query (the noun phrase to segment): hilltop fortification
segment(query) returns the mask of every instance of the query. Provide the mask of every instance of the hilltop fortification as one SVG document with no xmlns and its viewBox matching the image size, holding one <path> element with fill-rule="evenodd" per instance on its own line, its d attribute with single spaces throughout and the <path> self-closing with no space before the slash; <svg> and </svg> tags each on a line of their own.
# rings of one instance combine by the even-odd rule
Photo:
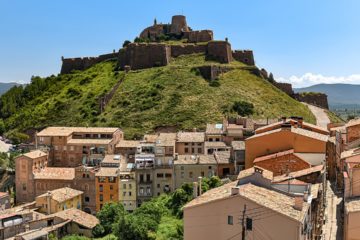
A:
<svg viewBox="0 0 360 240">
<path fill-rule="evenodd" d="M 227 41 L 213 41 L 213 30 L 197 30 L 193 31 L 187 24 L 186 17 L 181 15 L 172 16 L 172 22 L 167 24 L 158 24 L 155 19 L 153 25 L 148 27 L 141 31 L 140 35 L 136 38 L 134 43 L 128 44 L 117 52 L 101 55 L 97 57 L 69 58 L 62 58 L 62 63 L 61 74 L 69 73 L 73 70 L 84 70 L 97 63 L 107 60 L 118 60 L 118 65 L 119 69 L 124 70 L 125 68 L 134 70 L 161 66 L 165 66 L 170 62 L 172 58 L 184 55 L 199 53 L 205 54 L 208 60 L 215 60 L 221 63 L 228 63 L 232 61 L 239 61 L 249 65 L 254 66 L 255 62 L 252 50 L 231 50 L 231 44 Z"/>
</svg>

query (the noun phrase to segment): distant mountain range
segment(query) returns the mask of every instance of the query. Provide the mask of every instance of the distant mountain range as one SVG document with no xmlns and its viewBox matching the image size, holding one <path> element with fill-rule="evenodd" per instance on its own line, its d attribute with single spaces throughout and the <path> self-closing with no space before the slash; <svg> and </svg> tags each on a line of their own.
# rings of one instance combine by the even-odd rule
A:
<svg viewBox="0 0 360 240">
<path fill-rule="evenodd" d="M 296 92 L 320 92 L 324 93 L 328 95 L 328 101 L 331 108 L 360 108 L 360 85 L 348 84 L 318 84 L 309 87 L 303 88 L 297 88 L 293 90 Z"/>
<path fill-rule="evenodd" d="M 7 91 L 14 86 L 18 85 L 22 85 L 21 84 L 13 82 L 8 83 L 4 83 L 0 82 L 0 95 L 1 95 Z"/>
</svg>

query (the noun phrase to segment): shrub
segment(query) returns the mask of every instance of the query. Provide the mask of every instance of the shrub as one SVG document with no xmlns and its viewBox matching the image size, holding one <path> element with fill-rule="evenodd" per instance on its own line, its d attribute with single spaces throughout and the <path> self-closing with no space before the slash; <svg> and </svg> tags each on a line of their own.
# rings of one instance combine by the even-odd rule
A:
<svg viewBox="0 0 360 240">
<path fill-rule="evenodd" d="M 238 115 L 243 116 L 248 116 L 254 113 L 254 105 L 245 101 L 235 101 L 232 107 L 232 110 L 238 114 Z"/>
</svg>

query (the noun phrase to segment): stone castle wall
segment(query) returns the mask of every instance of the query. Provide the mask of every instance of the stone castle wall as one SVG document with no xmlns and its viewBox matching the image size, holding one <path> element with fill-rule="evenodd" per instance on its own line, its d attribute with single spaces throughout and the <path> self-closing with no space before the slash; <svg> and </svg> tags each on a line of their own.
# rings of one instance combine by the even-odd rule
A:
<svg viewBox="0 0 360 240">
<path fill-rule="evenodd" d="M 205 66 L 201 66 L 197 68 L 202 76 L 204 78 L 208 80 L 213 80 L 217 79 L 219 75 L 227 72 L 233 70 L 233 68 L 229 67 L 220 66 L 212 65 L 207 65 Z"/>
<path fill-rule="evenodd" d="M 253 51 L 249 50 L 236 50 L 232 52 L 232 57 L 236 60 L 244 63 L 248 65 L 254 66 L 255 64 L 254 56 L 253 55 Z"/>
<path fill-rule="evenodd" d="M 213 40 L 213 31 L 209 30 L 203 30 L 199 31 L 191 31 L 186 34 L 185 32 L 184 38 L 187 38 L 190 43 L 204 42 L 208 42 Z"/>
<path fill-rule="evenodd" d="M 171 56 L 173 57 L 177 57 L 181 55 L 185 55 L 197 53 L 203 53 L 205 54 L 207 50 L 207 45 L 186 44 L 185 44 L 181 45 L 172 45 L 170 46 L 171 50 Z"/>
<path fill-rule="evenodd" d="M 322 108 L 327 109 L 329 108 L 328 104 L 327 95 L 322 93 L 314 93 L 310 92 L 312 93 L 296 93 L 294 96 L 298 101 L 303 102 L 317 106 L 321 107 Z"/>
<path fill-rule="evenodd" d="M 95 57 L 74 58 L 62 58 L 62 65 L 60 73 L 63 74 L 67 74 L 71 72 L 73 70 L 84 70 L 100 62 L 107 60 L 113 59 L 117 59 L 118 53 L 114 52 L 112 53 L 106 54 Z"/>
<path fill-rule="evenodd" d="M 292 88 L 292 84 L 286 83 L 280 83 L 276 82 L 272 84 L 277 87 L 277 88 L 281 90 L 290 96 L 294 96 L 294 92 Z"/>
<path fill-rule="evenodd" d="M 119 65 L 120 69 L 124 69 L 128 65 L 132 70 L 139 69 L 150 68 L 160 66 L 165 66 L 170 62 L 171 52 L 171 47 L 165 44 L 145 43 L 130 43 L 126 48 L 122 49 L 119 53 Z"/>
<path fill-rule="evenodd" d="M 207 58 L 210 59 L 218 61 L 221 63 L 229 63 L 232 61 L 232 57 L 231 44 L 226 41 L 210 41 L 209 43 L 208 41 L 207 54 Z"/>
</svg>

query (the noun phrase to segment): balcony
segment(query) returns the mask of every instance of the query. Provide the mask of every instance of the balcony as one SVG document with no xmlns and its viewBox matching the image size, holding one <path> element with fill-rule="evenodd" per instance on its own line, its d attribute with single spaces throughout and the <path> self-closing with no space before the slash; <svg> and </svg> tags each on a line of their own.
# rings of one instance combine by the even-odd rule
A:
<svg viewBox="0 0 360 240">
<path fill-rule="evenodd" d="M 137 169 L 149 169 L 154 168 L 154 164 L 155 158 L 154 154 L 136 154 L 135 157 L 135 164 Z"/>
</svg>

